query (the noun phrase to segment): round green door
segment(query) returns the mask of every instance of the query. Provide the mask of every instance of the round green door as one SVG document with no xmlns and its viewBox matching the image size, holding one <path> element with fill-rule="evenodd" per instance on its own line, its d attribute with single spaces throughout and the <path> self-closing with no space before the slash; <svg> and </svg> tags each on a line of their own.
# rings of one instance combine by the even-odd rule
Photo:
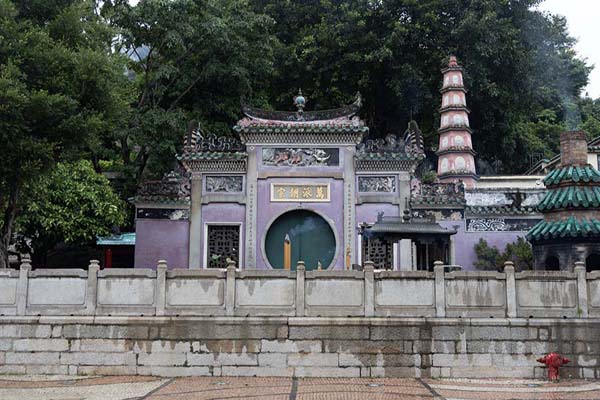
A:
<svg viewBox="0 0 600 400">
<path fill-rule="evenodd" d="M 284 245 L 287 234 L 289 238 L 291 250 L 291 266 L 294 270 L 299 259 L 305 262 L 306 270 L 313 270 L 318 269 L 319 262 L 324 270 L 329 267 L 333 260 L 336 248 L 335 236 L 329 224 L 320 216 L 313 212 L 305 210 L 295 210 L 286 213 L 277 218 L 270 227 L 267 233 L 265 241 L 265 249 L 268 260 L 271 266 L 276 269 L 282 269 L 284 265 Z"/>
</svg>

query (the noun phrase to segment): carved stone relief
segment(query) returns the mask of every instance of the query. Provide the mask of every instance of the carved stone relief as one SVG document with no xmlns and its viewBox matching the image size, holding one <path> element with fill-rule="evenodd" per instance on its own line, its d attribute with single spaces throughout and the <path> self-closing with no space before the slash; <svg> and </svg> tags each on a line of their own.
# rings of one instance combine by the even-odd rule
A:
<svg viewBox="0 0 600 400">
<path fill-rule="evenodd" d="M 313 148 L 265 148 L 262 152 L 262 157 L 263 165 L 270 166 L 296 167 L 311 166 L 339 166 L 339 149 L 335 148 L 327 148 L 323 149 Z"/>
<path fill-rule="evenodd" d="M 394 176 L 371 176 L 367 177 L 358 177 L 358 192 L 377 192 L 392 193 L 396 191 L 396 180 Z"/>
<path fill-rule="evenodd" d="M 206 192 L 213 193 L 237 193 L 242 192 L 243 188 L 243 176 L 206 176 Z"/>
</svg>

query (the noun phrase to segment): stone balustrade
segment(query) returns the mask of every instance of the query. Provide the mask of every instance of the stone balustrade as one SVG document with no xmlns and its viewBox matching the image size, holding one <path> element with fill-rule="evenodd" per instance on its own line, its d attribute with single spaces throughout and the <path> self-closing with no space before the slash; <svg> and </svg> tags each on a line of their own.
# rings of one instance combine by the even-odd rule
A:
<svg viewBox="0 0 600 400">
<path fill-rule="evenodd" d="M 36 316 L 43 315 L 74 316 L 188 316 L 267 317 L 368 317 L 531 318 L 600 318 L 600 272 L 587 273 L 582 265 L 577 265 L 574 273 L 533 271 L 515 273 L 512 263 L 508 262 L 502 272 L 445 272 L 446 266 L 436 263 L 434 272 L 418 271 L 373 271 L 373 263 L 365 262 L 364 271 L 306 271 L 301 263 L 296 271 L 274 270 L 237 270 L 232 264 L 226 269 L 181 270 L 168 268 L 166 262 L 160 261 L 155 269 L 100 269 L 98 261 L 92 261 L 87 271 L 74 269 L 33 270 L 26 259 L 19 271 L 12 270 L 0 271 L 0 314 L 7 316 Z"/>
</svg>

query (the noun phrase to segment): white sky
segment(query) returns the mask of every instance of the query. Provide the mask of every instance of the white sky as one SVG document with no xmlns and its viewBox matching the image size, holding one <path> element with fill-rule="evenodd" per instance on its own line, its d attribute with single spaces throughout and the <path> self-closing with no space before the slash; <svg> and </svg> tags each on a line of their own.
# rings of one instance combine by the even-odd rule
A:
<svg viewBox="0 0 600 400">
<path fill-rule="evenodd" d="M 554 14 L 559 14 L 566 17 L 570 34 L 579 41 L 575 47 L 581 57 L 586 58 L 588 63 L 596 66 L 589 76 L 590 83 L 583 93 L 587 92 L 590 97 L 595 98 L 600 98 L 600 45 L 598 42 L 600 38 L 600 0 L 546 0 L 538 7 L 542 10 L 546 10 Z"/>
</svg>

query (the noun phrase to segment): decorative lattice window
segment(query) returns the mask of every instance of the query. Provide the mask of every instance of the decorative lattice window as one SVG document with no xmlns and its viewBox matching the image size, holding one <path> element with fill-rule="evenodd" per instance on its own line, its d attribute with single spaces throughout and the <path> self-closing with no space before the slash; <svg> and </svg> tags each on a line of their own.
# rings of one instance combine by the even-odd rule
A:
<svg viewBox="0 0 600 400">
<path fill-rule="evenodd" d="M 363 248 L 364 260 L 369 260 L 373 262 L 375 269 L 393 269 L 393 244 L 378 238 L 370 238 L 363 241 Z"/>
<path fill-rule="evenodd" d="M 237 266 L 239 259 L 240 231 L 240 226 L 234 225 L 208 225 L 207 234 L 207 258 L 208 268 L 227 268 L 227 259 L 229 258 L 235 261 Z"/>
</svg>

